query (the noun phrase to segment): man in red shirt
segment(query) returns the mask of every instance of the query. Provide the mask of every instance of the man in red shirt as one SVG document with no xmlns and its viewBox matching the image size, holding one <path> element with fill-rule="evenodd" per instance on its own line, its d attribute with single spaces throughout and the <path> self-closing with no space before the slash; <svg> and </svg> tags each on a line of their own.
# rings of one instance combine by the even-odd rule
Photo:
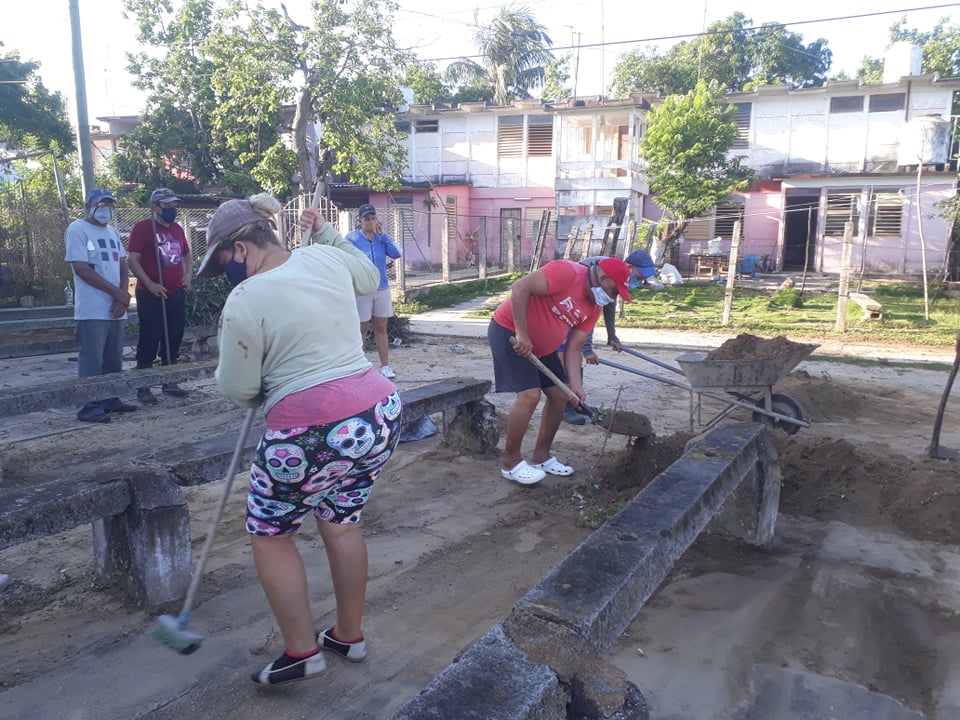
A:
<svg viewBox="0 0 960 720">
<path fill-rule="evenodd" d="M 150 198 L 152 217 L 134 224 L 128 242 L 128 265 L 137 279 L 135 292 L 139 327 L 138 343 L 136 353 L 137 369 L 152 367 L 158 356 L 162 365 L 175 363 L 178 357 L 185 326 L 185 296 L 190 287 L 192 275 L 192 255 L 182 227 L 175 221 L 181 200 L 169 188 L 160 188 L 153 191 Z M 156 404 L 158 400 L 149 387 L 140 387 L 137 394 L 138 400 L 145 404 Z M 167 383 L 162 386 L 163 393 L 178 397 L 185 397 L 189 393 L 174 383 Z"/>
<path fill-rule="evenodd" d="M 563 476 L 571 475 L 575 469 L 562 463 L 551 454 L 551 447 L 567 402 L 566 394 L 534 366 L 527 357 L 532 353 L 569 386 L 582 402 L 586 399 L 579 360 L 582 347 L 606 304 L 614 302 L 618 293 L 627 303 L 631 300 L 629 285 L 631 273 L 629 266 L 619 258 L 606 258 L 590 268 L 571 261 L 555 260 L 516 282 L 509 298 L 496 309 L 488 329 L 488 338 L 494 361 L 496 392 L 516 392 L 516 397 L 507 419 L 505 448 L 501 471 L 503 477 L 525 485 L 535 484 L 548 474 Z M 546 398 L 537 439 L 530 464 L 520 456 L 522 440 L 543 392 Z M 557 351 L 569 335 L 564 352 L 570 372 L 568 378 Z M 510 341 L 511 336 L 517 338 L 514 346 Z"/>
</svg>

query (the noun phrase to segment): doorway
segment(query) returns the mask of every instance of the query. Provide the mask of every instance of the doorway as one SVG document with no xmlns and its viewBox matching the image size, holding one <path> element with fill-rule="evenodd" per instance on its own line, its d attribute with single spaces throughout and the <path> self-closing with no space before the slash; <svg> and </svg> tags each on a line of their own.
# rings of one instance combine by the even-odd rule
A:
<svg viewBox="0 0 960 720">
<path fill-rule="evenodd" d="M 782 269 L 791 271 L 814 270 L 817 252 L 817 234 L 820 198 L 820 190 L 787 190 L 785 206 L 784 243 Z"/>
</svg>

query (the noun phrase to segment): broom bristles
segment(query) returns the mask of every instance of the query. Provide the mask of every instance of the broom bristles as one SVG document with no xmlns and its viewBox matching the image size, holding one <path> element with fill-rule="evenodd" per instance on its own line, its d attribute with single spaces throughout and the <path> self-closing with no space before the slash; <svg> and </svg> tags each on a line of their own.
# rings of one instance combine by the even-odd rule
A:
<svg viewBox="0 0 960 720">
<path fill-rule="evenodd" d="M 186 623 L 170 615 L 161 615 L 149 632 L 152 637 L 171 649 L 181 654 L 186 655 L 193 653 L 199 648 L 203 640 L 203 636 L 186 628 Z"/>
</svg>

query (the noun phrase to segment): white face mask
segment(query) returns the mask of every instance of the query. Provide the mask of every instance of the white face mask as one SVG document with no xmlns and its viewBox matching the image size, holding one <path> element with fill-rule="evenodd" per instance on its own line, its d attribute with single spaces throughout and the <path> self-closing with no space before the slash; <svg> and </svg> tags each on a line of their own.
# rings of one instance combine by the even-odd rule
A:
<svg viewBox="0 0 960 720">
<path fill-rule="evenodd" d="M 95 221 L 103 225 L 107 225 L 114 219 L 115 211 L 113 207 L 96 207 L 90 209 L 89 216 Z"/>
<path fill-rule="evenodd" d="M 593 295 L 594 301 L 598 306 L 602 307 L 614 302 L 616 300 L 605 293 L 602 287 L 598 286 L 591 288 Z"/>
</svg>

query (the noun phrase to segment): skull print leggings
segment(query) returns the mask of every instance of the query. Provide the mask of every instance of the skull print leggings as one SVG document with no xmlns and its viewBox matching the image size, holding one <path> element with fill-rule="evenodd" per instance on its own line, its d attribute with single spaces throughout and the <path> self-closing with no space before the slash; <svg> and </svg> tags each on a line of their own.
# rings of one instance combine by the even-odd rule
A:
<svg viewBox="0 0 960 720">
<path fill-rule="evenodd" d="M 393 393 L 359 415 L 327 424 L 281 430 L 267 430 L 257 448 L 251 468 L 250 486 L 247 501 L 246 529 L 252 535 L 269 536 L 292 533 L 297 530 L 307 516 L 312 514 L 320 520 L 341 524 L 359 522 L 362 509 L 369 498 L 375 479 L 394 451 L 400 436 L 401 402 L 398 393 Z"/>
</svg>

